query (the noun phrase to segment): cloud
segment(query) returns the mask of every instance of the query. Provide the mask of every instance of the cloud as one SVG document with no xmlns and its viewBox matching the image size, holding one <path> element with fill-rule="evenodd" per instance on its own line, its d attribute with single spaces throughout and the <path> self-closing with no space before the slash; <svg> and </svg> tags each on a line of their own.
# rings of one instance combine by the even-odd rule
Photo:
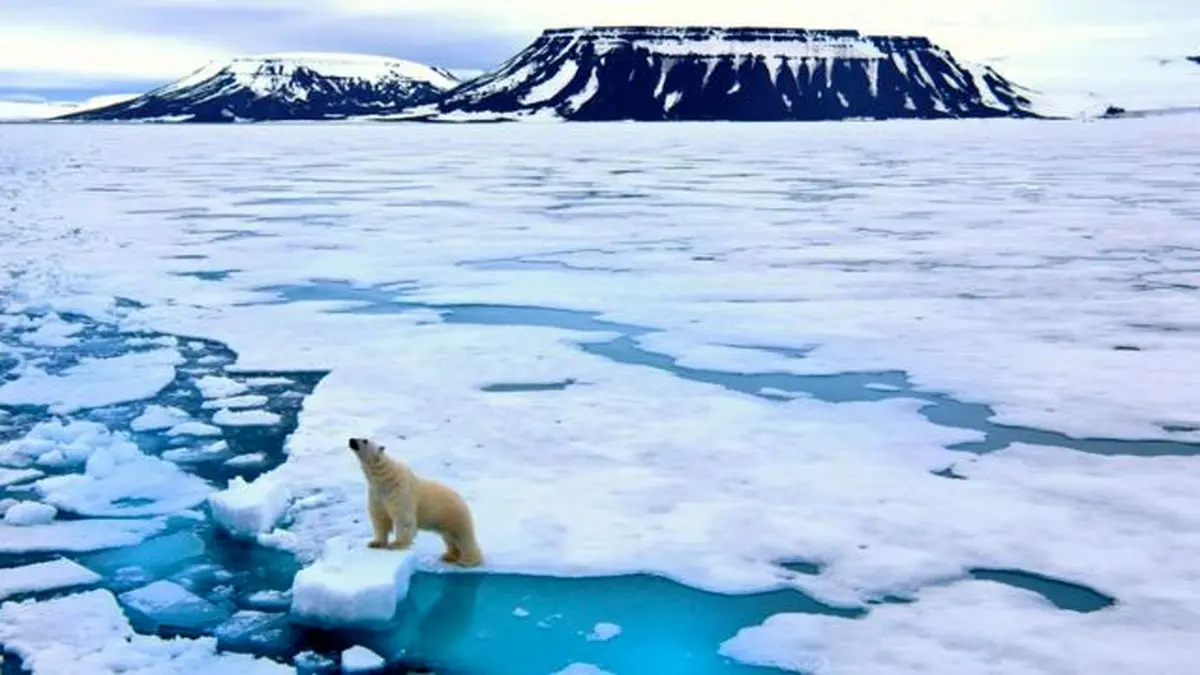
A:
<svg viewBox="0 0 1200 675">
<path fill-rule="evenodd" d="M 1011 64 L 1025 58 L 1049 62 L 1062 59 L 1084 67 L 1096 52 L 1116 57 L 1150 53 L 1160 56 L 1195 47 L 1193 37 L 1200 28 L 1200 4 L 1175 0 L 1003 0 L 915 0 L 887 3 L 877 0 L 790 0 L 786 2 L 648 2 L 641 0 L 280 0 L 43 0 L 0 5 L 0 89 L 71 88 L 85 90 L 99 82 L 125 90 L 121 83 L 164 82 L 184 75 L 212 60 L 240 54 L 282 51 L 344 51 L 394 56 L 461 70 L 477 71 L 492 68 L 529 43 L 543 28 L 583 25 L 646 24 L 706 24 L 854 28 L 867 33 L 925 34 L 961 58 L 978 60 L 1008 57 Z"/>
</svg>

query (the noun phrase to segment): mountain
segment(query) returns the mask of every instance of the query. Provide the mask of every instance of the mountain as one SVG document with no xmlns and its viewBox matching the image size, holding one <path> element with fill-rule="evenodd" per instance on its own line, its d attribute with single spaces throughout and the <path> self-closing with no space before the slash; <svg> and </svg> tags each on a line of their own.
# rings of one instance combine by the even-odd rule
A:
<svg viewBox="0 0 1200 675">
<path fill-rule="evenodd" d="M 399 59 L 351 54 L 285 53 L 237 58 L 231 61 L 212 63 L 182 79 L 125 102 L 63 116 L 55 119 L 76 121 L 123 120 L 210 122 L 334 119 L 367 114 L 384 114 L 436 99 L 458 84 L 459 80 L 445 70 Z"/>
<path fill-rule="evenodd" d="M 968 68 L 924 37 L 865 36 L 853 30 L 689 27 L 605 27 L 546 30 L 528 47 L 492 71 L 456 87 L 441 100 L 406 112 L 398 117 L 436 120 L 541 117 L 572 120 L 742 120 L 746 121 L 993 117 L 1036 117 L 1028 93 L 986 65 Z"/>
<path fill-rule="evenodd" d="M 103 107 L 135 98 L 136 95 L 115 94 L 98 96 L 82 101 L 56 101 L 34 96 L 17 98 L 0 98 L 0 121 L 8 122 L 21 121 L 42 121 L 66 114 Z"/>
</svg>

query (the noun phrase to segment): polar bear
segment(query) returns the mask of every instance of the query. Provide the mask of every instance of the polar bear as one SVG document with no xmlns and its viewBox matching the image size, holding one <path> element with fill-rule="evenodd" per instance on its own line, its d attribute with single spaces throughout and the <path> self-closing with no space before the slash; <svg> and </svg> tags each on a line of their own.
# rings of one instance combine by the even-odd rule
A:
<svg viewBox="0 0 1200 675">
<path fill-rule="evenodd" d="M 420 529 L 441 534 L 447 550 L 442 557 L 443 561 L 467 567 L 479 566 L 483 561 L 481 551 L 475 536 L 473 520 L 468 505 L 454 490 L 438 482 L 420 478 L 404 464 L 387 456 L 385 446 L 366 438 L 349 438 L 349 447 L 356 455 L 368 483 L 368 509 L 375 537 L 367 544 L 372 548 L 408 549 Z M 395 537 L 389 546 L 388 537 L 393 530 Z"/>
</svg>

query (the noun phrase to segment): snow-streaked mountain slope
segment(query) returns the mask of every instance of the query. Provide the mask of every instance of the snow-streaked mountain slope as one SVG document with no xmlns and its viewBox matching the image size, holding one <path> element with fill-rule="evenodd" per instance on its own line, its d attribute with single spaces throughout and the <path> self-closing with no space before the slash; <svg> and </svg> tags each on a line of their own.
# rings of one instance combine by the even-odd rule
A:
<svg viewBox="0 0 1200 675">
<path fill-rule="evenodd" d="M 211 63 L 184 78 L 126 102 L 60 118 L 70 120 L 158 120 L 204 122 L 275 120 L 316 120 L 392 112 L 437 98 L 460 82 L 456 77 L 441 69 L 405 60 L 367 55 L 300 52 L 241 57 L 228 62 Z"/>
<path fill-rule="evenodd" d="M 969 69 L 924 37 L 866 36 L 853 30 L 687 27 L 605 27 L 546 30 L 528 47 L 491 72 L 463 84 L 441 100 L 405 115 L 438 119 L 463 119 L 493 117 L 552 117 L 571 120 L 821 120 L 859 118 L 1035 117 L 1027 93 L 990 68 Z"/>
<path fill-rule="evenodd" d="M 68 114 L 91 110 L 116 104 L 136 98 L 138 94 L 112 94 L 93 97 L 82 102 L 47 100 L 42 98 L 0 99 L 0 121 L 34 121 L 45 120 Z"/>
</svg>

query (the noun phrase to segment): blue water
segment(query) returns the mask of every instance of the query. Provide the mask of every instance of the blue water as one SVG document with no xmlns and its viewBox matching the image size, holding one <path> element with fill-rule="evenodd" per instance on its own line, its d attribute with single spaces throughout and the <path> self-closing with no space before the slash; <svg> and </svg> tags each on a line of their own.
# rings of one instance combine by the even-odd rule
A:
<svg viewBox="0 0 1200 675">
<path fill-rule="evenodd" d="M 385 631 L 359 632 L 320 631 L 293 625 L 287 620 L 288 590 L 298 565 L 290 555 L 226 538 L 204 520 L 173 518 L 167 531 L 136 546 L 66 556 L 104 576 L 101 586 L 115 593 L 137 631 L 165 636 L 216 635 L 222 649 L 254 653 L 288 663 L 303 651 L 314 651 L 336 661 L 341 650 L 359 643 L 386 655 L 395 673 L 430 669 L 449 674 L 551 673 L 572 663 L 585 662 L 621 674 L 744 674 L 778 672 L 733 662 L 718 655 L 719 645 L 741 629 L 785 611 L 851 618 L 863 617 L 878 602 L 919 602 L 919 596 L 886 598 L 858 607 L 830 607 L 792 588 L 745 595 L 712 594 L 648 575 L 572 578 L 480 573 L 417 574 L 396 624 Z M 900 373 L 883 373 L 822 377 L 730 373 L 681 367 L 670 357 L 640 349 L 635 339 L 650 329 L 601 320 L 590 314 L 543 308 L 395 303 L 394 296 L 412 287 L 410 282 L 380 285 L 361 293 L 346 284 L 324 282 L 284 291 L 285 301 L 352 300 L 375 312 L 429 308 L 447 311 L 446 321 L 487 325 L 533 325 L 621 333 L 620 339 L 583 343 L 584 350 L 613 360 L 665 370 L 685 378 L 752 393 L 765 386 L 812 393 L 828 400 L 877 400 L 898 395 L 921 397 L 937 410 L 987 412 L 946 398 L 913 391 Z M 82 412 L 78 418 L 97 420 L 121 431 L 151 402 L 179 407 L 201 421 L 209 418 L 194 382 L 204 375 L 224 375 L 241 381 L 265 377 L 284 378 L 280 383 L 257 385 L 253 392 L 268 395 L 267 408 L 283 417 L 276 427 L 225 428 L 231 456 L 262 451 L 269 460 L 261 466 L 231 468 L 220 461 L 183 464 L 184 468 L 222 487 L 235 474 L 249 479 L 283 462 L 283 441 L 295 429 L 299 407 L 325 374 L 321 372 L 235 372 L 236 353 L 212 340 L 176 336 L 186 360 L 174 382 L 153 399 Z M 61 372 L 88 356 L 113 356 L 154 347 L 154 342 L 173 336 L 123 330 L 79 316 L 62 316 L 81 327 L 79 347 L 42 349 L 50 369 Z M 1057 607 L 1073 611 L 1099 611 L 1115 600 L 1084 586 L 1022 570 L 979 570 L 951 583 L 973 578 L 1022 588 L 1040 594 Z M 48 416 L 38 407 L 0 408 L 10 428 L 0 431 L 0 439 L 17 438 Z M 132 434 L 142 449 L 152 454 L 211 443 L 214 439 L 167 438 L 162 431 Z M 168 588 L 184 600 L 176 607 L 146 611 L 137 597 L 150 584 Z M 557 382 L 498 382 L 485 388 L 495 393 L 556 390 L 585 384 L 569 379 Z M 780 577 L 822 574 L 819 564 L 799 560 L 780 562 Z M 0 567 L 53 559 L 55 553 L 0 555 Z M 621 633 L 604 641 L 590 635 L 598 624 L 616 624 Z M 755 346 L 796 358 L 804 358 L 804 348 Z M 23 332 L 0 332 L 0 342 L 19 345 Z M 13 363 L 0 363 L 0 379 L 12 377 Z M 9 658 L 3 675 L 19 672 L 19 660 Z M 900 391 L 868 389 L 871 383 L 893 385 Z M 980 417 L 953 418 L 964 425 Z M 49 597 L 60 592 L 17 597 Z"/>
</svg>

